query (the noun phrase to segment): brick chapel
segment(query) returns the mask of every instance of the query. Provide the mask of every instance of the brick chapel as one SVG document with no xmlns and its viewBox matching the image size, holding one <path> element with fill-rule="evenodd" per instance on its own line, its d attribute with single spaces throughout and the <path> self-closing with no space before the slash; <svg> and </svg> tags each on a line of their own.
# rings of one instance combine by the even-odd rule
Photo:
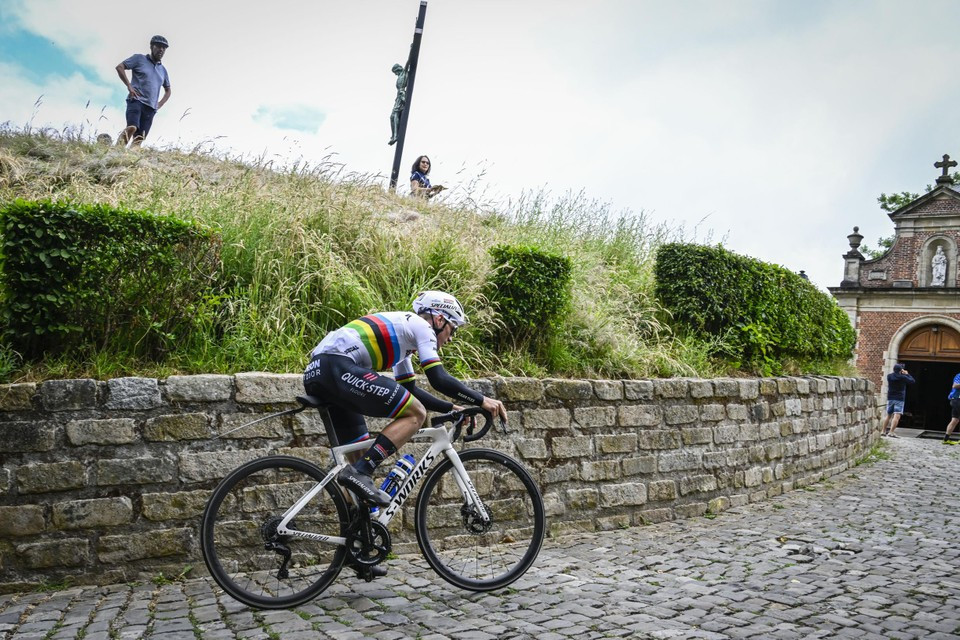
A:
<svg viewBox="0 0 960 640">
<path fill-rule="evenodd" d="M 943 431 L 950 418 L 947 398 L 953 378 L 960 370 L 960 283 L 957 276 L 960 239 L 960 186 L 954 185 L 948 171 L 958 163 L 946 156 L 934 166 L 943 170 L 933 190 L 889 214 L 895 226 L 893 245 L 879 258 L 868 260 L 858 250 L 863 238 L 856 226 L 849 238 L 850 250 L 844 255 L 845 269 L 841 286 L 828 289 L 851 319 L 856 332 L 855 363 L 864 376 L 874 381 L 885 396 L 886 388 L 885 378 L 897 362 L 903 362 L 917 383 L 908 386 L 906 406 L 900 427 Z"/>
</svg>

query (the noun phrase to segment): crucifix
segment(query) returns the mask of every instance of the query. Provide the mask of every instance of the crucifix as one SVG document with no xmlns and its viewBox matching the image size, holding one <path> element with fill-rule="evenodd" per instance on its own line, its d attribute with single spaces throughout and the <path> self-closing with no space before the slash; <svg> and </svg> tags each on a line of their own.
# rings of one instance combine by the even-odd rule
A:
<svg viewBox="0 0 960 640">
<path fill-rule="evenodd" d="M 939 178 L 948 178 L 948 171 L 950 168 L 958 166 L 958 162 L 954 160 L 950 160 L 950 156 L 944 153 L 942 161 L 934 162 L 935 168 L 942 168 L 942 175 L 938 178 L 938 182 L 941 181 Z"/>
</svg>

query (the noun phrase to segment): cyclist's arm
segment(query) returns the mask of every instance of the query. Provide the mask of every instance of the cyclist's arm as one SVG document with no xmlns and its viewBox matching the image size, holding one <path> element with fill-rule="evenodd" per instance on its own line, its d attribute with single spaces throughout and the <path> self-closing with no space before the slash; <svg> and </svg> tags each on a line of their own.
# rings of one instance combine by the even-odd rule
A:
<svg viewBox="0 0 960 640">
<path fill-rule="evenodd" d="M 469 388 L 461 382 L 446 372 L 441 363 L 437 361 L 424 366 L 425 373 L 431 386 L 438 391 L 458 401 L 470 405 L 479 406 L 483 404 L 484 396 L 480 393 Z"/>
<path fill-rule="evenodd" d="M 454 405 L 448 401 L 438 398 L 424 389 L 417 387 L 415 383 L 415 377 L 410 356 L 408 356 L 394 366 L 394 376 L 397 382 L 406 389 L 423 404 L 426 409 L 437 412 L 446 413 L 452 410 Z"/>
<path fill-rule="evenodd" d="M 416 386 L 414 378 L 399 383 L 422 403 L 427 410 L 443 413 L 448 413 L 454 409 L 454 404 L 436 397 L 424 389 Z"/>
</svg>

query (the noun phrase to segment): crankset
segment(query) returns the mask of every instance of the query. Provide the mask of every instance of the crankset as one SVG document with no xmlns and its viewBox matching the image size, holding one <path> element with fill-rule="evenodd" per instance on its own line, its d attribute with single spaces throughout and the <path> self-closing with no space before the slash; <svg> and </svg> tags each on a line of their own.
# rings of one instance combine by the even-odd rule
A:
<svg viewBox="0 0 960 640">
<path fill-rule="evenodd" d="M 391 540 L 389 532 L 385 526 L 378 522 L 373 521 L 359 522 L 357 526 L 353 527 L 347 535 L 347 551 L 356 564 L 362 566 L 371 566 L 376 565 L 386 560 L 391 550 Z"/>
</svg>

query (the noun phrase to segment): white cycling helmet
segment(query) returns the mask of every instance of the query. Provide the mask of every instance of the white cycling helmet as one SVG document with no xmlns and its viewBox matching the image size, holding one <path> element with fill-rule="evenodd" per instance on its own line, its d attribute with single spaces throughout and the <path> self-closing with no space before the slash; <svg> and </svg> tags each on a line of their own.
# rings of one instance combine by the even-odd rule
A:
<svg viewBox="0 0 960 640">
<path fill-rule="evenodd" d="M 455 297 L 442 291 L 424 291 L 414 300 L 412 308 L 415 313 L 428 312 L 442 315 L 446 318 L 457 328 L 467 324 L 467 319 L 462 307 Z"/>
</svg>

